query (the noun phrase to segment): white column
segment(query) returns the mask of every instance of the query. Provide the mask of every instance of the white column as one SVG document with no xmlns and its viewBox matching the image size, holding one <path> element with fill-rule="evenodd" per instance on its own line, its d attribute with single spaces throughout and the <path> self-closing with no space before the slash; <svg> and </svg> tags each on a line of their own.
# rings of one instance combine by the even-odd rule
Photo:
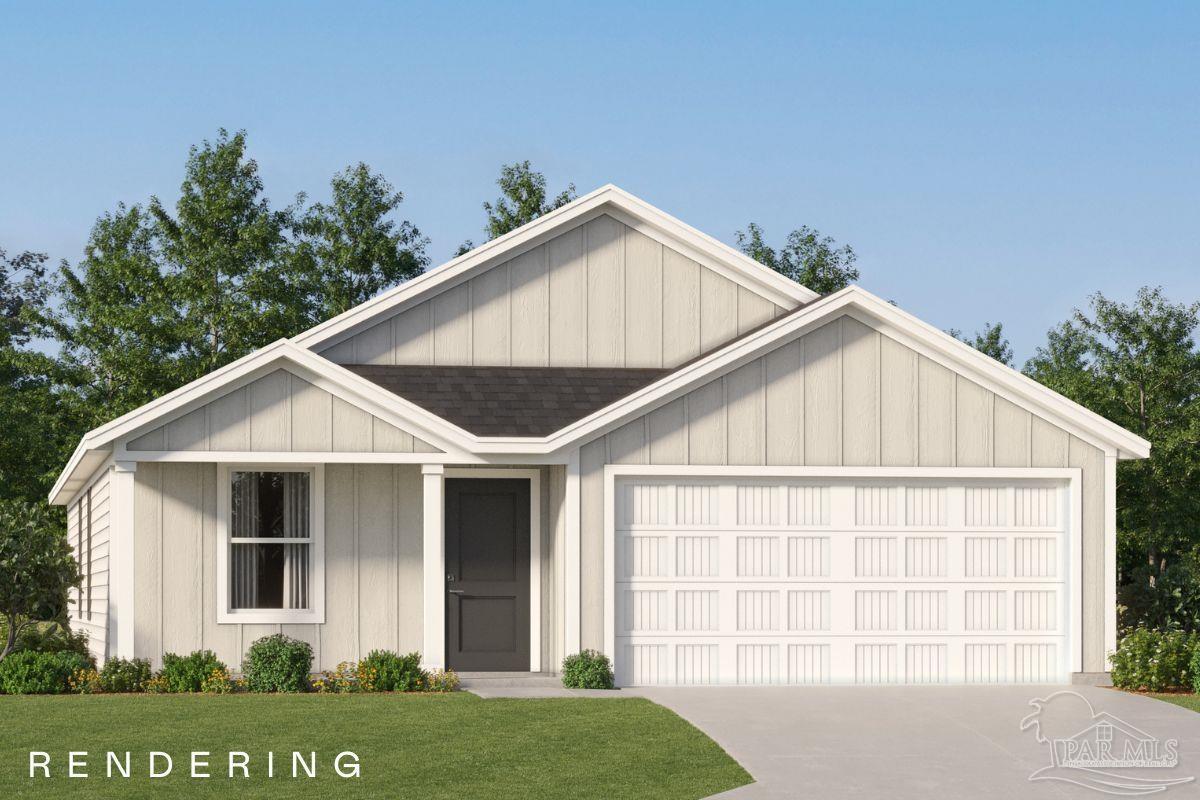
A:
<svg viewBox="0 0 1200 800">
<path fill-rule="evenodd" d="M 108 648 L 109 654 L 128 659 L 135 657 L 134 642 L 135 633 L 134 514 L 134 492 L 137 463 L 130 461 L 115 461 L 112 467 L 109 484 L 110 524 L 110 544 L 111 552 L 110 567 L 109 634 L 114 637 Z"/>
<path fill-rule="evenodd" d="M 570 452 L 566 472 L 565 501 L 566 513 L 565 540 L 565 655 L 579 653 L 581 645 L 580 631 L 581 615 L 580 508 L 580 451 L 576 449 Z"/>
<path fill-rule="evenodd" d="M 1108 659 L 1117 649 L 1117 558 L 1116 553 L 1117 457 L 1115 453 L 1105 454 L 1104 491 L 1104 501 L 1105 507 L 1104 530 L 1104 655 L 1101 669 L 1107 671 L 1109 667 Z"/>
<path fill-rule="evenodd" d="M 440 464 L 426 464 L 422 466 L 423 484 L 423 660 L 425 668 L 442 669 L 446 666 L 445 649 L 445 574 L 444 521 L 444 467 Z"/>
</svg>

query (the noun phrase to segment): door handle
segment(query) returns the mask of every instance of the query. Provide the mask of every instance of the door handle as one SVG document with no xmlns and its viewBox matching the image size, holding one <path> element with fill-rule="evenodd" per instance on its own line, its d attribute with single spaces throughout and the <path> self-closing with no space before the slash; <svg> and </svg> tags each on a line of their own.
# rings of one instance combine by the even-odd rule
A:
<svg viewBox="0 0 1200 800">
<path fill-rule="evenodd" d="M 460 589 L 448 589 L 448 592 L 454 594 L 458 595 L 462 595 L 465 594 L 465 591 Z"/>
</svg>

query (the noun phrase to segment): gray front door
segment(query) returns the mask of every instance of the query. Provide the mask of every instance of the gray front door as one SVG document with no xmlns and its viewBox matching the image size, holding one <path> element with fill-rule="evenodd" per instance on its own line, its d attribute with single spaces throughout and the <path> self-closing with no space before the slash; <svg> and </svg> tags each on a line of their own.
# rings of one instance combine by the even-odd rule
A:
<svg viewBox="0 0 1200 800">
<path fill-rule="evenodd" d="M 447 583 L 447 666 L 460 671 L 528 671 L 530 663 L 530 484 L 528 479 L 447 479 L 445 483 L 445 532 Z"/>
</svg>

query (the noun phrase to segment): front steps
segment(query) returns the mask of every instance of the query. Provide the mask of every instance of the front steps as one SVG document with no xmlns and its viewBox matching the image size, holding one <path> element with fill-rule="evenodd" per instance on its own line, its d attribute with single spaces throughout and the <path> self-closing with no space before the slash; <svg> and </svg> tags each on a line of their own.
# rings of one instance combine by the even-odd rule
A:
<svg viewBox="0 0 1200 800">
<path fill-rule="evenodd" d="M 477 689 L 508 689 L 513 688 L 536 689 L 562 688 L 560 676 L 545 672 L 534 673 L 530 672 L 481 672 L 471 671 L 458 673 L 460 680 L 460 688 L 470 691 Z"/>
</svg>

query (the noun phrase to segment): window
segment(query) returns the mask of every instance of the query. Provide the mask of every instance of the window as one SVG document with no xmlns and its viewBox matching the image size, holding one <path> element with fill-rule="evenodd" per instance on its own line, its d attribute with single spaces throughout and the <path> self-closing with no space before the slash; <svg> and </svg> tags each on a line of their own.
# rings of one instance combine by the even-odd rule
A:
<svg viewBox="0 0 1200 800">
<path fill-rule="evenodd" d="M 218 622 L 254 622 L 323 621 L 321 514 L 321 468 L 279 470 L 270 468 L 231 467 L 222 471 L 221 513 L 221 547 L 217 578 L 220 582 Z"/>
</svg>

